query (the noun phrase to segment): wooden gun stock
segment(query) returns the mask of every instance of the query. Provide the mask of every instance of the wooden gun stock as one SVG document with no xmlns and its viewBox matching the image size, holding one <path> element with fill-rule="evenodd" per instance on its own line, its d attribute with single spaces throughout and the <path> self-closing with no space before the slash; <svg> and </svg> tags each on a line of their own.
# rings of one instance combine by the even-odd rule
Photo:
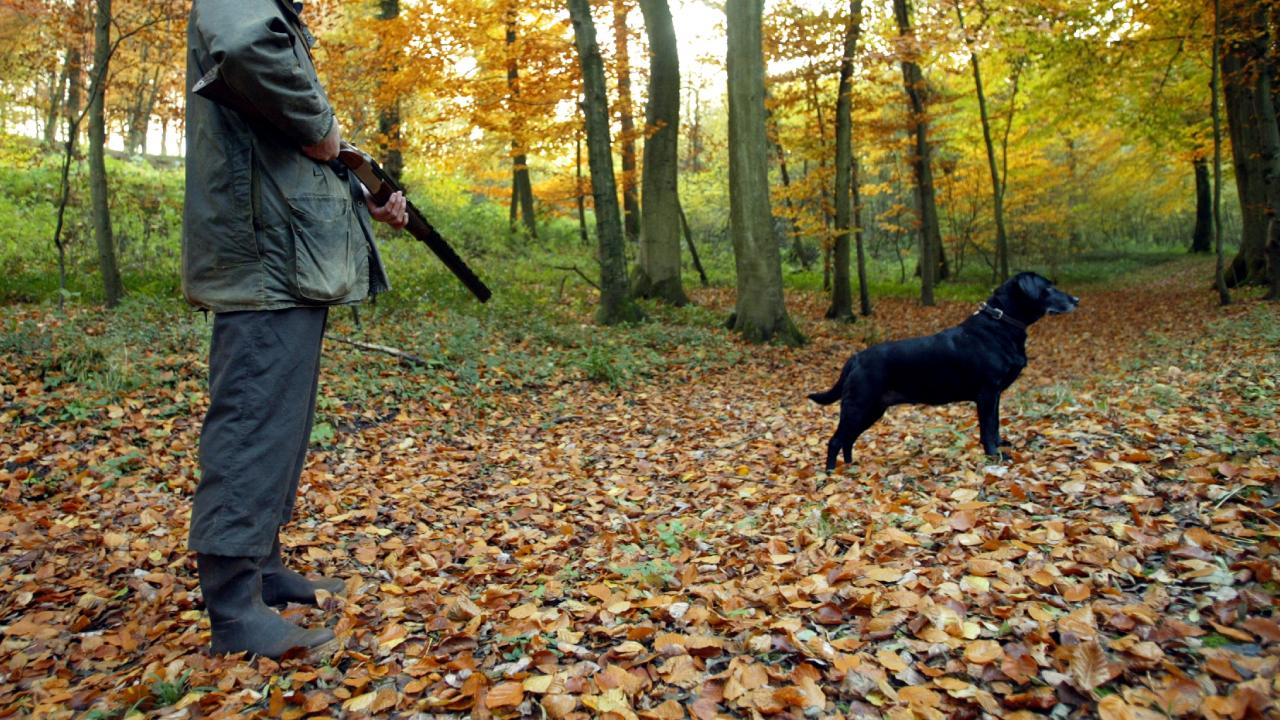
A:
<svg viewBox="0 0 1280 720">
<path fill-rule="evenodd" d="M 482 303 L 488 301 L 492 293 L 487 287 L 418 209 L 406 197 L 406 208 L 408 216 L 408 223 L 405 228 L 410 234 L 427 245 L 444 264 L 472 293 Z M 391 177 L 368 155 L 354 146 L 344 142 L 338 158 L 341 163 L 354 173 L 367 189 L 374 204 L 384 205 L 396 191 L 403 192 Z"/>
</svg>

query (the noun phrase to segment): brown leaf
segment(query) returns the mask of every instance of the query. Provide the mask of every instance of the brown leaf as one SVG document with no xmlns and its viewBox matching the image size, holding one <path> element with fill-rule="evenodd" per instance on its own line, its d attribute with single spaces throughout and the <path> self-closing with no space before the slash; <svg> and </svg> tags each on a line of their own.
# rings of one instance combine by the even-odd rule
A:
<svg viewBox="0 0 1280 720">
<path fill-rule="evenodd" d="M 1069 666 L 1070 675 L 1077 687 L 1087 692 L 1095 689 L 1109 682 L 1119 674 L 1120 668 L 1110 662 L 1104 650 L 1096 642 L 1080 643 L 1073 648 Z"/>
</svg>

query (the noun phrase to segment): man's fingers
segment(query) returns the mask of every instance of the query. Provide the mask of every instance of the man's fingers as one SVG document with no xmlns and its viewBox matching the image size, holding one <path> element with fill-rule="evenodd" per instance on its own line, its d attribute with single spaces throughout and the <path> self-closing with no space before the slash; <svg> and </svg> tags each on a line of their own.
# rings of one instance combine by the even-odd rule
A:
<svg viewBox="0 0 1280 720">
<path fill-rule="evenodd" d="M 373 206 L 370 201 L 369 206 L 372 217 L 377 221 L 386 223 L 398 229 L 404 228 L 408 223 L 407 201 L 402 192 L 396 192 L 382 206 Z"/>
</svg>

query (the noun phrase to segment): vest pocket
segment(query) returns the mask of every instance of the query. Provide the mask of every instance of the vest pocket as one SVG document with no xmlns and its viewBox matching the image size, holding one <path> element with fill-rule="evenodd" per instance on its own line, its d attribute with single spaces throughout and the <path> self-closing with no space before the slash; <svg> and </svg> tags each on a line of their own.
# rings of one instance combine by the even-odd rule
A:
<svg viewBox="0 0 1280 720">
<path fill-rule="evenodd" d="M 294 248 L 294 278 L 298 295 L 304 299 L 322 303 L 342 300 L 350 295 L 358 279 L 358 264 L 353 248 L 354 240 L 351 236 L 351 202 L 348 198 L 327 196 L 303 196 L 289 199 L 291 214 L 290 224 Z"/>
</svg>

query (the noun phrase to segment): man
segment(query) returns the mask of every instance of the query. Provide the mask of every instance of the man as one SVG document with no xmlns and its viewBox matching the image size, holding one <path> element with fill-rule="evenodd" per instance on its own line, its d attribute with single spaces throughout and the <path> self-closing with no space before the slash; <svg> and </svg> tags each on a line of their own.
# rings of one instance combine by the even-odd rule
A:
<svg viewBox="0 0 1280 720">
<path fill-rule="evenodd" d="M 398 228 L 407 222 L 405 198 L 397 193 L 382 208 L 369 205 L 358 182 L 330 164 L 339 154 L 340 130 L 311 60 L 313 38 L 299 16 L 300 7 L 281 0 L 195 0 L 190 11 L 188 37 L 188 87 L 215 67 L 226 86 L 253 105 L 257 117 L 249 117 L 196 95 L 188 95 L 187 152 L 182 269 L 184 293 L 191 304 L 214 313 L 210 358 L 210 402 L 199 444 L 201 479 L 193 501 L 189 546 L 195 552 L 200 585 L 211 620 L 213 653 L 242 652 L 276 658 L 296 648 L 321 657 L 337 647 L 332 630 L 301 628 L 271 609 L 291 602 L 317 604 L 316 589 L 341 592 L 344 584 L 335 578 L 310 580 L 282 565 L 278 530 L 291 516 L 314 415 L 321 345 L 329 306 L 356 303 L 389 287 L 372 238 L 369 216 Z"/>
</svg>

